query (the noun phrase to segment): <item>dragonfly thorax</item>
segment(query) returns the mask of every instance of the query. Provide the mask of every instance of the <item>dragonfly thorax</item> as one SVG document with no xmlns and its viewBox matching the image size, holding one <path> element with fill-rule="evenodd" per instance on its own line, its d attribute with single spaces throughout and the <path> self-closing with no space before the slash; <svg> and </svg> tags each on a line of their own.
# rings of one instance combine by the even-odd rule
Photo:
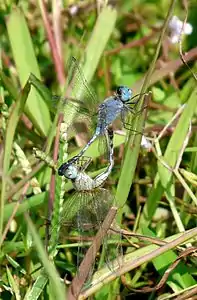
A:
<svg viewBox="0 0 197 300">
<path fill-rule="evenodd" d="M 74 185 L 75 190 L 80 191 L 89 191 L 94 189 L 95 187 L 95 183 L 93 179 L 88 175 L 84 172 L 78 172 L 77 176 L 76 177 L 72 182 L 73 182 L 73 187 Z"/>
<path fill-rule="evenodd" d="M 98 114 L 98 121 L 96 131 L 97 135 L 104 134 L 104 133 L 108 127 L 110 125 L 119 117 L 121 113 L 124 108 L 124 104 L 119 98 L 115 96 L 112 96 L 108 98 L 101 104 L 100 103 Z"/>
</svg>

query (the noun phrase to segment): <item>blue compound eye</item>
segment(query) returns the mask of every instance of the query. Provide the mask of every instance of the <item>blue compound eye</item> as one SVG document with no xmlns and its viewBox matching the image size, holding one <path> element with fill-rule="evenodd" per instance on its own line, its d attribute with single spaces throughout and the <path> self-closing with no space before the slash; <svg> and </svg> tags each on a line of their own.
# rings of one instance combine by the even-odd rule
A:
<svg viewBox="0 0 197 300">
<path fill-rule="evenodd" d="M 69 179 L 76 179 L 78 172 L 76 166 L 73 165 L 69 165 L 67 169 L 65 171 L 64 176 Z"/>
<path fill-rule="evenodd" d="M 58 173 L 60 176 L 64 176 L 68 179 L 76 179 L 76 178 L 78 174 L 78 170 L 76 166 L 68 163 L 63 164 L 60 168 L 59 167 Z"/>
<path fill-rule="evenodd" d="M 125 102 L 129 101 L 132 97 L 132 90 L 126 86 L 120 86 L 118 87 L 116 92 L 122 102 Z"/>
</svg>

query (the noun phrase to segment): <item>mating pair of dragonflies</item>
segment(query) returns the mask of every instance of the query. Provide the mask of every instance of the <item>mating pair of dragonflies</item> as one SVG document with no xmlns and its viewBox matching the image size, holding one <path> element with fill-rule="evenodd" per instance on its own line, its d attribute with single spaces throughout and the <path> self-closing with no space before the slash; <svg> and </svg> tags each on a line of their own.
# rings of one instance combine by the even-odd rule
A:
<svg viewBox="0 0 197 300">
<path fill-rule="evenodd" d="M 61 165 L 58 170 L 59 176 L 64 176 L 72 181 L 75 191 L 74 195 L 69 198 L 66 202 L 62 214 L 62 224 L 70 224 L 72 228 L 77 228 L 80 236 L 84 235 L 89 230 L 94 234 L 100 227 L 110 208 L 114 204 L 114 200 L 110 192 L 102 187 L 112 170 L 114 164 L 113 151 L 113 132 L 111 128 L 112 123 L 118 118 L 120 118 L 124 127 L 129 130 L 132 130 L 131 126 L 127 121 L 128 115 L 136 115 L 136 105 L 139 99 L 134 96 L 131 89 L 125 86 L 119 86 L 113 96 L 107 98 L 98 106 L 97 98 L 89 87 L 85 79 L 76 58 L 72 57 L 69 65 L 68 84 L 71 96 L 63 100 L 64 109 L 69 114 L 69 106 L 74 107 L 76 114 L 80 114 L 92 120 L 96 117 L 96 124 L 94 132 L 90 140 L 81 151 L 77 155 Z M 84 153 L 97 138 L 102 138 L 105 142 L 105 146 L 109 163 L 107 168 L 93 179 L 85 172 L 91 161 L 91 158 L 85 158 Z M 80 97 L 78 92 L 80 86 Z"/>
</svg>

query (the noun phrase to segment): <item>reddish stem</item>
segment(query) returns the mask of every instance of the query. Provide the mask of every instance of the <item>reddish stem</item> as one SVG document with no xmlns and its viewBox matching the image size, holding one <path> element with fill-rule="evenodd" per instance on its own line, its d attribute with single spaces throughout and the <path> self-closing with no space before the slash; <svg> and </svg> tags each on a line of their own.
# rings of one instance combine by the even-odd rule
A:
<svg viewBox="0 0 197 300">
<path fill-rule="evenodd" d="M 52 55 L 54 63 L 55 68 L 57 75 L 59 83 L 63 86 L 65 83 L 65 77 L 63 65 L 61 61 L 56 43 L 51 27 L 46 9 L 44 1 L 41 0 L 40 3 L 41 12 L 43 20 L 44 25 L 48 39 L 51 50 Z"/>
</svg>

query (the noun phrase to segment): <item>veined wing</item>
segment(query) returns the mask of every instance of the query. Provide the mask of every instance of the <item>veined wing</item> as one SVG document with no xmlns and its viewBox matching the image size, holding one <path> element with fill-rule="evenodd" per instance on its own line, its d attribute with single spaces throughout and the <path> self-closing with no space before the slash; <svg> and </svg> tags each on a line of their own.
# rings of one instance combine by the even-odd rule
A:
<svg viewBox="0 0 197 300">
<path fill-rule="evenodd" d="M 86 80 L 80 67 L 77 61 L 74 57 L 71 57 L 68 63 L 67 68 L 68 69 L 67 84 L 66 93 L 64 97 L 54 96 L 53 99 L 56 104 L 60 101 L 64 110 L 66 107 L 68 105 L 72 107 L 79 113 L 91 116 L 96 115 L 98 106 L 97 97 L 96 95 L 93 91 Z"/>
<path fill-rule="evenodd" d="M 85 171 L 88 167 L 92 161 L 92 158 L 87 156 L 86 156 L 82 155 L 84 156 L 79 157 L 77 161 L 76 162 L 77 165 L 80 171 Z"/>
<path fill-rule="evenodd" d="M 72 94 L 76 100 L 82 102 L 87 109 L 91 109 L 92 112 L 95 113 L 97 112 L 98 103 L 97 101 L 97 97 L 93 90 L 91 88 L 84 76 L 84 75 L 78 62 L 75 57 L 71 57 L 68 64 L 68 73 L 69 71 L 68 78 L 68 86 L 71 86 Z"/>
<path fill-rule="evenodd" d="M 109 210 L 112 205 L 113 198 L 111 194 L 108 190 L 102 188 L 98 188 L 91 191 L 84 192 L 80 193 L 84 196 L 82 196 L 82 200 L 80 204 L 80 209 L 79 209 L 77 218 L 79 219 L 78 224 L 80 222 L 81 227 L 85 229 L 88 228 L 88 229 L 95 228 L 96 232 L 102 226 L 102 222 L 103 222 Z"/>
<path fill-rule="evenodd" d="M 68 166 L 70 163 L 75 164 L 80 172 L 83 171 L 85 171 L 89 165 L 92 161 L 92 158 L 88 156 L 82 155 L 84 156 L 78 157 L 79 158 L 75 161 L 73 161 L 73 157 L 64 164 Z"/>
<path fill-rule="evenodd" d="M 88 248 L 86 243 L 90 239 L 94 237 L 99 228 L 101 228 L 104 220 L 109 210 L 113 206 L 114 199 L 110 192 L 105 189 L 98 188 L 92 191 L 76 193 L 69 199 L 66 201 L 62 215 L 61 222 L 61 231 L 65 231 L 64 226 L 67 230 L 69 226 L 73 230 L 78 233 L 79 245 L 77 255 L 77 266 L 78 268 Z M 108 235 L 103 238 L 102 245 L 102 251 L 104 251 L 104 260 L 110 270 L 113 271 L 114 267 L 111 261 L 116 258 L 121 257 L 121 237 L 116 235 L 115 238 L 110 235 Z M 91 269 L 89 275 L 89 279 L 92 274 L 94 268 L 94 264 Z"/>
<path fill-rule="evenodd" d="M 87 240 L 93 238 L 97 231 L 98 227 L 103 219 L 103 210 L 106 211 L 106 208 L 102 208 L 101 212 L 101 205 L 99 213 L 97 210 L 98 207 L 94 207 L 98 201 L 102 202 L 101 196 L 103 196 L 103 192 L 98 190 L 94 190 L 89 192 L 75 192 L 73 196 L 66 201 L 64 207 L 61 218 L 60 231 L 60 236 L 65 236 L 65 232 L 68 232 L 68 228 L 69 226 L 71 231 L 77 231 L 79 244 L 77 254 L 77 268 L 78 268 L 88 248 L 87 244 Z M 94 268 L 92 264 L 88 278 L 90 277 Z"/>
<path fill-rule="evenodd" d="M 111 199 L 112 199 L 111 195 L 107 190 L 103 189 L 96 189 L 86 193 L 81 193 L 81 207 L 78 212 L 76 218 L 79 236 L 81 237 L 81 246 L 78 250 L 78 265 L 79 265 L 85 254 L 87 250 L 87 247 L 84 247 L 83 238 L 86 237 L 93 238 L 96 234 L 98 230 L 102 227 L 102 224 L 111 206 Z M 96 257 L 93 257 L 92 260 L 94 263 L 91 267 L 88 278 L 89 276 L 89 279 L 93 272 L 95 264 Z M 102 239 L 102 244 L 104 244 L 105 238 Z"/>
<path fill-rule="evenodd" d="M 100 154 L 101 154 L 105 157 L 104 158 L 110 161 L 110 153 L 114 152 L 113 151 L 113 147 L 114 147 L 113 143 L 113 139 L 114 135 L 112 130 L 109 126 L 108 130 L 105 131 L 104 135 L 100 135 L 99 138 L 99 144 L 98 146 Z M 109 136 L 110 131 L 111 133 Z M 111 139 L 110 137 L 111 135 Z"/>
<path fill-rule="evenodd" d="M 110 230 L 109 230 L 107 235 L 103 238 L 102 245 L 102 247 L 104 262 L 107 266 L 112 272 L 115 270 L 115 266 L 113 262 L 116 258 L 118 260 L 118 264 L 121 265 L 123 256 L 121 243 L 122 241 L 122 235 L 117 233 L 116 235 L 112 234 Z M 97 204 L 93 206 L 96 207 L 97 212 L 98 216 L 102 216 L 101 220 L 97 219 L 97 221 L 100 227 L 101 227 L 104 220 L 111 207 L 115 205 L 116 206 L 115 200 L 113 196 L 108 190 L 101 188 L 99 190 L 99 196 L 100 200 L 96 199 L 95 199 Z"/>
<path fill-rule="evenodd" d="M 74 228 L 78 228 L 80 223 L 80 227 L 85 231 L 95 227 L 97 232 L 98 227 L 100 227 L 112 204 L 113 198 L 110 193 L 105 189 L 100 188 L 89 191 L 85 191 L 75 192 L 73 196 L 72 196 L 65 202 L 61 218 L 61 224 L 70 225 Z"/>
<path fill-rule="evenodd" d="M 73 107 L 75 111 L 81 114 L 86 115 L 89 117 L 92 115 L 94 115 L 89 106 L 89 109 L 88 106 L 82 101 L 68 96 L 67 98 L 62 96 L 54 95 L 53 94 L 51 104 L 49 107 L 50 111 L 53 113 L 55 113 L 55 109 L 57 109 L 58 103 L 61 103 L 61 108 L 59 108 L 65 110 L 69 105 L 72 109 Z"/>
</svg>

